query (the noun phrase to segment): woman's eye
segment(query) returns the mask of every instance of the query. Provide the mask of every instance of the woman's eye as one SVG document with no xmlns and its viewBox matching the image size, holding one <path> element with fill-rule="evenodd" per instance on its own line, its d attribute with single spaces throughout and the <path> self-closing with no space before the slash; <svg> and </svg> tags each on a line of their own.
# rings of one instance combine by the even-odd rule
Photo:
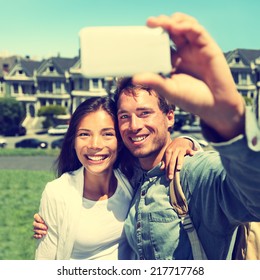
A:
<svg viewBox="0 0 260 280">
<path fill-rule="evenodd" d="M 80 137 L 85 137 L 89 136 L 89 134 L 84 132 L 82 132 L 77 135 Z"/>
<path fill-rule="evenodd" d="M 105 133 L 104 136 L 112 137 L 116 135 L 115 134 L 111 132 L 112 133 L 107 132 L 109 133 Z"/>
</svg>

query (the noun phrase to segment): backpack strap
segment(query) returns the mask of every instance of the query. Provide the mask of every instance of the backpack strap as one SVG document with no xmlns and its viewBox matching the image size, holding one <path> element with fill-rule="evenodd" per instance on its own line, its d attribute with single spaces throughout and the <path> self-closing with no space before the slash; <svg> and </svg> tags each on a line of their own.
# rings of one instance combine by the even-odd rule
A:
<svg viewBox="0 0 260 280">
<path fill-rule="evenodd" d="M 174 177 L 174 178 L 170 183 L 170 201 L 172 206 L 177 213 L 181 220 L 183 227 L 187 234 L 190 241 L 193 256 L 194 260 L 207 260 L 207 257 L 198 237 L 197 233 L 189 214 L 188 208 L 188 204 L 184 195 L 180 181 L 180 171 L 176 171 Z"/>
</svg>

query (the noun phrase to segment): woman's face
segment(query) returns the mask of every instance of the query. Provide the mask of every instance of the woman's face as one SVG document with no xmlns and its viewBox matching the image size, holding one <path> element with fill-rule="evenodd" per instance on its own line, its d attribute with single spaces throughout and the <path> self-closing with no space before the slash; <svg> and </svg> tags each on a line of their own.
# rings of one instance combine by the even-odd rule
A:
<svg viewBox="0 0 260 280">
<path fill-rule="evenodd" d="M 94 174 L 99 174 L 106 173 L 112 170 L 117 157 L 118 143 L 116 135 L 115 124 L 111 116 L 105 111 L 101 109 L 95 112 L 90 113 L 83 118 L 79 124 L 76 131 L 75 142 L 75 148 L 77 156 L 79 160 L 85 168 L 87 172 Z"/>
</svg>

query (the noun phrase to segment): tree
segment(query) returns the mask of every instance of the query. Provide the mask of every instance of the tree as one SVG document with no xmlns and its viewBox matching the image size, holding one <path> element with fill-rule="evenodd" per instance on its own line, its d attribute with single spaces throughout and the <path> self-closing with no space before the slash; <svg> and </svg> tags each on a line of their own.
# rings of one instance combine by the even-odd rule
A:
<svg viewBox="0 0 260 280">
<path fill-rule="evenodd" d="M 45 121 L 43 121 L 43 126 L 44 128 L 48 128 L 55 125 L 55 117 L 59 115 L 65 115 L 66 113 L 66 108 L 62 106 L 58 105 L 51 105 L 47 106 L 44 106 L 40 108 L 38 112 L 38 116 L 42 116 L 46 117 Z"/>
<path fill-rule="evenodd" d="M 254 103 L 252 98 L 245 96 L 243 96 L 244 99 L 247 106 L 252 106 L 253 104 Z"/>
<path fill-rule="evenodd" d="M 21 103 L 12 98 L 0 98 L 0 134 L 5 134 L 6 131 L 19 126 L 25 117 L 25 111 Z"/>
</svg>

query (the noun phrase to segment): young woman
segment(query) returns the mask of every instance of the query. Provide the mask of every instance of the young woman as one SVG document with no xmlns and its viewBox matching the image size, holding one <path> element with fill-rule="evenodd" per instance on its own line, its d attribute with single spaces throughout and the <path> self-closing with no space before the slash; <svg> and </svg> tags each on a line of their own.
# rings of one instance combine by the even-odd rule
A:
<svg viewBox="0 0 260 280">
<path fill-rule="evenodd" d="M 123 160 L 127 165 L 128 159 L 127 152 L 123 145 L 117 128 L 116 105 L 110 98 L 98 98 L 87 99 L 74 112 L 57 161 L 58 178 L 47 184 L 42 195 L 39 214 L 47 224 L 48 234 L 38 241 L 35 259 L 131 259 L 131 250 L 127 242 L 124 231 L 124 222 L 127 215 L 134 191 L 126 177 L 120 170 L 118 160 Z M 187 143 L 185 151 L 189 149 Z"/>
</svg>

